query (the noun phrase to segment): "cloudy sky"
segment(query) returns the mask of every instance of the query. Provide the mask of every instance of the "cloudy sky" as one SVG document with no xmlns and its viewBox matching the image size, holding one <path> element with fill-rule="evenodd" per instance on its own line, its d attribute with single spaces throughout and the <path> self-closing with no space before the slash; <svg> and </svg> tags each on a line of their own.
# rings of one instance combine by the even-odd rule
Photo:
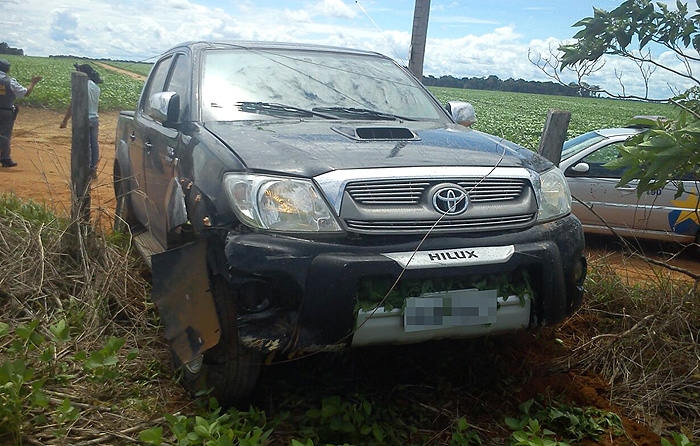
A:
<svg viewBox="0 0 700 446">
<path fill-rule="evenodd" d="M 1 0 L 3 13 L 0 17 L 0 39 L 32 56 L 65 55 L 148 61 L 177 43 L 188 40 L 223 39 L 269 40 L 320 43 L 378 51 L 407 64 L 414 13 L 414 0 L 89 0 Z M 576 21 L 593 14 L 593 8 L 614 9 L 623 0 L 431 0 L 424 75 L 466 77 L 483 77 L 495 75 L 502 79 L 549 80 L 528 58 L 528 54 L 547 53 L 574 35 L 578 29 L 571 27 Z M 628 93 L 643 94 L 637 68 L 612 59 L 589 83 L 605 87 L 614 92 L 621 92 L 615 69 L 622 78 Z M 691 85 L 658 73 L 652 79 L 652 91 L 656 97 L 670 97 L 669 85 L 682 90 Z"/>
</svg>

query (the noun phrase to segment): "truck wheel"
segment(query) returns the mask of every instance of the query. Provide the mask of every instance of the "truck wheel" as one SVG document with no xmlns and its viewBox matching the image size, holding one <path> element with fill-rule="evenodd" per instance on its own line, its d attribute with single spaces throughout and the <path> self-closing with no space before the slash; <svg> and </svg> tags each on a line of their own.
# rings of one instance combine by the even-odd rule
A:
<svg viewBox="0 0 700 446">
<path fill-rule="evenodd" d="M 114 184 L 116 196 L 115 217 L 113 229 L 114 232 L 129 234 L 131 228 L 136 222 L 135 216 L 131 205 L 131 201 L 124 180 L 116 178 Z"/>
<path fill-rule="evenodd" d="M 256 385 L 260 372 L 262 360 L 262 353 L 244 348 L 239 344 L 235 309 L 230 294 L 226 293 L 227 283 L 221 278 L 214 278 L 214 296 L 221 327 L 221 336 L 218 344 L 206 351 L 200 361 L 196 361 L 182 366 L 184 382 L 191 391 L 210 391 L 209 395 L 215 397 L 222 406 L 233 406 L 247 403 Z"/>
</svg>

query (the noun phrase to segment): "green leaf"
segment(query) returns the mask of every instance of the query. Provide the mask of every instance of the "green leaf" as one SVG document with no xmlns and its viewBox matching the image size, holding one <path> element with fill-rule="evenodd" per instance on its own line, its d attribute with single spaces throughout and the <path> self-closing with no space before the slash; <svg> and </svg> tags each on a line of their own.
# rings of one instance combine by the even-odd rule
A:
<svg viewBox="0 0 700 446">
<path fill-rule="evenodd" d="M 150 445 L 160 446 L 163 441 L 163 427 L 157 426 L 145 430 L 139 433 L 139 438 L 141 441 Z"/>
<path fill-rule="evenodd" d="M 0 322 L 0 338 L 1 338 L 5 336 L 9 333 L 9 330 L 10 328 L 8 324 L 3 322 Z"/>
</svg>

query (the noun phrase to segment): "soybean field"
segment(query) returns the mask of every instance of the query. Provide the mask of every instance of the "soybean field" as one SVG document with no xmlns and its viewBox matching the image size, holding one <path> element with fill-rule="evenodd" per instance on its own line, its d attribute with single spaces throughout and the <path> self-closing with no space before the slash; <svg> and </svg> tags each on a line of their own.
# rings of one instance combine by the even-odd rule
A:
<svg viewBox="0 0 700 446">
<path fill-rule="evenodd" d="M 568 129 L 568 138 L 596 129 L 623 126 L 633 117 L 641 115 L 673 117 L 674 110 L 672 105 L 637 101 L 627 101 L 602 98 L 585 98 L 518 93 L 436 87 L 428 88 L 442 104 L 452 101 L 464 101 L 472 103 L 476 111 L 477 121 L 473 126 L 474 129 L 499 136 L 533 150 L 537 149 L 549 108 L 570 111 L 571 119 Z"/>
</svg>

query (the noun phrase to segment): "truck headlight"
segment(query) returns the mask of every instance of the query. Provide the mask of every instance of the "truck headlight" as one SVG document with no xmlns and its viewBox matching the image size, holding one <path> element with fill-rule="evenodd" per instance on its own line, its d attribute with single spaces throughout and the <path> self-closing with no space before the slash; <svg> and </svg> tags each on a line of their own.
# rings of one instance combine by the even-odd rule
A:
<svg viewBox="0 0 700 446">
<path fill-rule="evenodd" d="M 553 168 L 540 175 L 540 187 L 538 221 L 549 221 L 571 213 L 571 196 L 567 181 L 560 169 Z"/>
<path fill-rule="evenodd" d="M 309 180 L 250 174 L 229 173 L 224 176 L 224 182 L 225 190 L 235 212 L 243 224 L 256 228 L 265 229 L 283 232 L 337 232 L 342 230 L 335 217 L 313 183 Z"/>
</svg>

